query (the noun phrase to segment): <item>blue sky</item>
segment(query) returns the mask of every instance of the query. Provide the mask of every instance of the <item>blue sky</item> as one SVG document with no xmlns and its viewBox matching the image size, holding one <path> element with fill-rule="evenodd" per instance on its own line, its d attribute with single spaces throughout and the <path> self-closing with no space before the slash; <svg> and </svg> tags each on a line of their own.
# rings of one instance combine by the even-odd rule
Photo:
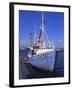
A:
<svg viewBox="0 0 72 90">
<path fill-rule="evenodd" d="M 20 45 L 21 47 L 26 44 L 27 45 L 29 41 L 29 35 L 31 32 L 34 36 L 35 27 L 36 29 L 37 35 L 39 38 L 39 33 L 42 20 L 41 17 L 42 19 L 41 15 L 42 17 L 42 12 L 40 11 L 28 11 L 20 10 L 19 13 L 19 35 Z M 44 14 L 45 29 L 48 36 L 50 40 L 50 41 L 54 42 L 56 47 L 60 47 L 63 48 L 64 46 L 64 13 L 62 12 L 45 12 L 45 10 L 43 14 Z"/>
</svg>

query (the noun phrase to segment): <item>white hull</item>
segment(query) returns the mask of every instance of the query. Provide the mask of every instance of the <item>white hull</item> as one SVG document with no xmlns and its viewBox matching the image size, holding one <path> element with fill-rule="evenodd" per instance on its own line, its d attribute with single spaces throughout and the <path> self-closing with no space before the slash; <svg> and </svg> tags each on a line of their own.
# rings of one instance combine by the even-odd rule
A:
<svg viewBox="0 0 72 90">
<path fill-rule="evenodd" d="M 30 58 L 30 64 L 32 64 L 32 66 L 33 66 L 40 69 L 45 70 L 51 71 L 52 72 L 54 68 L 55 58 L 56 51 L 54 50 L 52 50 L 48 52 L 47 53 L 46 57 L 42 58 L 44 57 L 40 57 L 36 55 Z M 40 55 L 42 53 L 37 54 Z M 44 54 L 43 52 L 42 54 Z"/>
</svg>

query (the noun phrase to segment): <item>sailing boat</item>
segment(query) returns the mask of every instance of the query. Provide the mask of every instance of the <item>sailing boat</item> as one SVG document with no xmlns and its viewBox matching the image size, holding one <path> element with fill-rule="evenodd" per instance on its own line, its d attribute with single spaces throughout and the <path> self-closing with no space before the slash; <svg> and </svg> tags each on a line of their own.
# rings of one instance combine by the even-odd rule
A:
<svg viewBox="0 0 72 90">
<path fill-rule="evenodd" d="M 37 41 L 35 43 L 34 41 L 33 49 L 30 49 L 36 53 L 31 56 L 29 55 L 28 54 L 29 58 L 29 63 L 33 66 L 39 69 L 43 70 L 47 70 L 52 72 L 54 69 L 55 57 L 56 51 L 54 45 L 54 43 L 52 46 L 48 38 L 45 30 L 44 25 L 43 12 L 42 13 L 42 22 L 41 26 L 40 35 L 38 40 L 34 39 Z M 46 48 L 45 44 L 44 35 L 46 35 L 47 40 L 49 44 Z M 36 30 L 35 32 L 35 37 L 36 35 Z M 46 43 L 47 43 L 47 42 L 46 41 Z"/>
</svg>

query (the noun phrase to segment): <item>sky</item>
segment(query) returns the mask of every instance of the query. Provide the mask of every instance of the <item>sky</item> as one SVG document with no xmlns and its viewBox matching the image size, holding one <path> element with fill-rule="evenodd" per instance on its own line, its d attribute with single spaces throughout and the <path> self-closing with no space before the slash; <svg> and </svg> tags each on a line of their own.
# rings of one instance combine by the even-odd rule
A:
<svg viewBox="0 0 72 90">
<path fill-rule="evenodd" d="M 32 33 L 34 39 L 34 33 L 36 28 L 37 39 L 39 37 L 40 29 L 42 21 L 42 12 L 40 11 L 31 11 L 19 10 L 19 35 L 20 47 L 23 47 L 25 45 L 26 47 L 29 43 L 29 34 Z M 64 46 L 64 13 L 62 12 L 47 12 L 43 11 L 44 20 L 44 24 L 45 30 L 50 41 L 51 42 L 53 42 L 54 43 L 56 48 L 63 48 Z"/>
</svg>

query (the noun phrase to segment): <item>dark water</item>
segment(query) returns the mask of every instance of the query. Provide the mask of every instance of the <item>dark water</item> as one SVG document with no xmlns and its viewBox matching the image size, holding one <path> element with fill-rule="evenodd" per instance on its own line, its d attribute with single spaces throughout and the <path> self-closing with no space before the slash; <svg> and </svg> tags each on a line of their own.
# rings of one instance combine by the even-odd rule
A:
<svg viewBox="0 0 72 90">
<path fill-rule="evenodd" d="M 19 79 L 25 79 L 38 78 L 46 78 L 59 77 L 64 77 L 64 50 L 56 51 L 56 56 L 55 60 L 54 71 L 53 72 L 40 70 L 34 67 L 30 64 L 26 64 L 22 63 L 24 62 L 24 57 L 26 57 L 28 49 L 26 50 L 20 51 L 19 56 Z"/>
</svg>

